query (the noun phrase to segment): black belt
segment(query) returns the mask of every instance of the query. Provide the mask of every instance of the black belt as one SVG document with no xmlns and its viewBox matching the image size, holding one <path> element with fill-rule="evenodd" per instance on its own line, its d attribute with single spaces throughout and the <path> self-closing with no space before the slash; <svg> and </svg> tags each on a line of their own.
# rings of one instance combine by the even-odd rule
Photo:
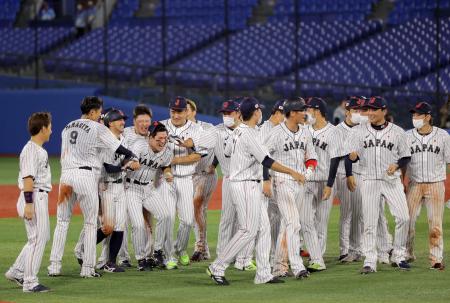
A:
<svg viewBox="0 0 450 303">
<path fill-rule="evenodd" d="M 133 180 L 133 183 L 139 185 L 147 185 L 150 183 L 148 182 L 144 182 L 146 183 L 142 182 L 138 182 L 140 181 Z M 127 178 L 126 181 L 127 182 L 131 183 L 132 180 L 129 178 Z"/>
<path fill-rule="evenodd" d="M 86 166 L 81 166 L 83 167 L 79 167 L 79 169 L 92 171 L 92 167 Z"/>
<path fill-rule="evenodd" d="M 42 189 L 40 189 L 37 191 L 47 193 L 47 194 L 50 192 Z"/>
<path fill-rule="evenodd" d="M 123 182 L 123 179 L 122 178 L 112 181 L 105 181 L 105 183 L 109 183 L 120 184 Z"/>
<path fill-rule="evenodd" d="M 253 179 L 251 180 L 246 180 L 248 181 L 260 183 L 262 181 L 260 180 Z"/>
</svg>

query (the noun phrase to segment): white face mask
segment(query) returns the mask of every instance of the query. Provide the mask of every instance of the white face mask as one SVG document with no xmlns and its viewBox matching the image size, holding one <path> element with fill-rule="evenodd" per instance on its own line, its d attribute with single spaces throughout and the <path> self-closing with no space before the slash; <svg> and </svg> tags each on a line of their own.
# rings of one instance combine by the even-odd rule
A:
<svg viewBox="0 0 450 303">
<path fill-rule="evenodd" d="M 360 124 L 364 124 L 368 122 L 368 116 L 360 115 L 359 122 Z"/>
<path fill-rule="evenodd" d="M 412 119 L 412 123 L 414 127 L 414 128 L 419 129 L 423 127 L 424 125 L 424 120 L 422 119 Z"/>
<path fill-rule="evenodd" d="M 316 123 L 316 118 L 311 115 L 310 113 L 306 113 L 306 123 L 312 125 Z"/>
<path fill-rule="evenodd" d="M 353 124 L 359 124 L 361 120 L 361 114 L 359 113 L 352 113 L 350 119 Z"/>
<path fill-rule="evenodd" d="M 233 125 L 234 127 L 235 122 L 233 117 L 227 116 L 223 116 L 223 122 L 225 126 L 231 128 Z"/>
</svg>

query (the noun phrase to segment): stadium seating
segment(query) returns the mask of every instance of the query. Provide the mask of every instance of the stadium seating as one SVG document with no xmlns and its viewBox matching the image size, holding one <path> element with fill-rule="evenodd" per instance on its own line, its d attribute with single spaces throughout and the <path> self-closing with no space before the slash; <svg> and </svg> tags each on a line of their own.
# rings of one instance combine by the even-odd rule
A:
<svg viewBox="0 0 450 303">
<path fill-rule="evenodd" d="M 118 0 L 113 10 L 111 19 L 124 18 L 129 18 L 133 17 L 139 6 L 139 0 Z"/>
<path fill-rule="evenodd" d="M 397 24 L 405 22 L 411 19 L 419 17 L 421 18 L 434 16 L 434 11 L 437 7 L 437 0 L 395 0 L 395 6 L 389 17 L 389 23 Z M 442 9 L 450 9 L 450 0 L 439 0 L 439 7 Z"/>
<path fill-rule="evenodd" d="M 16 0 L 0 0 L 0 8 L 1 6 L 0 13 L 0 20 L 4 20 L 12 22 L 15 18 L 18 11 L 20 7 L 20 1 Z"/>
</svg>

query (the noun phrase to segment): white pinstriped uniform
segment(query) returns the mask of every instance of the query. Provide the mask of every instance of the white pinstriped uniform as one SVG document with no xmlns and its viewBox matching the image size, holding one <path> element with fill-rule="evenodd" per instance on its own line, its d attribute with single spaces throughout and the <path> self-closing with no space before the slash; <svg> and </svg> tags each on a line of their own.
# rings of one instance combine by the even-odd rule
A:
<svg viewBox="0 0 450 303">
<path fill-rule="evenodd" d="M 185 165 L 176 165 L 172 166 L 172 172 L 174 176 L 173 184 L 169 184 L 164 181 L 161 185 L 161 191 L 170 210 L 173 218 L 171 225 L 173 226 L 175 222 L 175 214 L 177 211 L 180 222 L 176 240 L 170 253 L 171 258 L 185 254 L 189 241 L 190 231 L 194 223 L 194 211 L 193 200 L 194 190 L 192 176 L 194 174 L 196 163 Z M 169 135 L 174 135 L 184 139 L 192 138 L 195 146 L 199 146 L 201 140 L 203 144 L 208 144 L 208 140 L 202 141 L 202 135 L 208 134 L 202 130 L 200 126 L 188 120 L 185 125 L 178 127 L 174 126 L 170 119 L 161 121 L 167 128 Z M 186 156 L 192 153 L 198 153 L 203 156 L 207 155 L 207 148 L 196 148 L 196 151 L 179 146 L 172 142 L 169 142 L 168 145 L 174 157 Z"/>
<path fill-rule="evenodd" d="M 146 224 L 142 212 L 144 208 L 151 212 L 157 220 L 155 231 L 155 237 L 154 250 L 163 250 L 165 244 L 171 240 L 171 224 L 173 215 L 167 206 L 165 201 L 154 186 L 154 181 L 161 175 L 161 167 L 168 167 L 173 157 L 172 152 L 166 147 L 162 152 L 154 153 L 147 142 L 141 140 L 137 140 L 131 149 L 137 156 L 142 167 L 135 171 L 126 173 L 125 195 L 128 202 L 128 207 L 132 230 L 132 236 L 136 259 L 139 260 L 143 259 L 147 256 L 146 247 Z"/>
<path fill-rule="evenodd" d="M 324 266 L 323 256 L 326 250 L 328 220 L 332 205 L 333 190 L 329 199 L 322 202 L 322 194 L 327 182 L 330 159 L 335 156 L 336 152 L 334 141 L 335 126 L 328 122 L 323 128 L 316 130 L 311 126 L 307 127 L 312 136 L 313 143 L 317 157 L 318 164 L 314 172 L 305 184 L 305 197 L 304 202 L 300 206 L 300 224 L 302 225 L 304 240 L 307 247 L 310 253 L 311 259 L 311 263 L 317 263 Z"/>
<path fill-rule="evenodd" d="M 408 188 L 407 197 L 410 219 L 409 235 L 407 245 L 407 249 L 408 257 L 414 257 L 415 224 L 421 208 L 422 204 L 426 204 L 429 226 L 429 259 L 432 266 L 436 263 L 442 263 L 443 257 L 443 231 L 442 224 L 444 209 L 446 170 L 446 164 L 450 163 L 450 136 L 446 131 L 436 127 L 432 127 L 431 133 L 427 135 L 420 135 L 416 129 L 408 131 L 407 134 L 412 156 L 411 161 L 408 165 L 407 174 L 410 180 Z"/>
<path fill-rule="evenodd" d="M 212 174 L 207 172 L 214 159 L 213 147 L 208 151 L 208 155 L 204 157 L 197 163 L 193 177 L 194 193 L 194 203 L 201 203 L 200 212 L 195 216 L 197 217 L 195 221 L 194 230 L 196 240 L 195 245 L 195 251 L 199 251 L 204 252 L 205 257 L 209 259 L 210 255 L 207 239 L 206 225 L 207 219 L 207 210 L 209 201 L 216 187 L 218 177 L 215 169 Z M 206 133 L 212 133 L 212 136 L 206 136 L 214 142 L 209 145 L 216 146 L 217 138 L 216 128 L 212 124 L 201 121 L 197 121 L 197 123 Z M 204 228 L 199 228 L 198 221 L 199 220 L 204 224 Z"/>
<path fill-rule="evenodd" d="M 362 246 L 365 257 L 364 265 L 376 269 L 377 259 L 376 239 L 377 233 L 377 225 L 379 218 L 380 208 L 380 198 L 384 197 L 389 206 L 391 214 L 395 217 L 396 223 L 394 245 L 391 261 L 397 263 L 405 260 L 406 254 L 406 243 L 408 235 L 409 223 L 409 218 L 407 205 L 402 183 L 400 179 L 400 170 L 396 171 L 392 177 L 387 176 L 386 171 L 390 164 L 395 164 L 400 158 L 411 156 L 410 150 L 406 134 L 403 129 L 391 123 L 381 130 L 376 130 L 368 123 L 355 130 L 349 138 L 346 144 L 345 153 L 356 151 L 359 156 L 360 168 L 362 179 L 360 183 L 362 196 L 362 210 L 364 226 L 363 241 Z"/>
<path fill-rule="evenodd" d="M 232 137 L 232 143 L 226 146 L 225 154 L 231 157 L 229 165 L 231 197 L 237 213 L 239 225 L 238 231 L 228 243 L 222 249 L 216 260 L 209 266 L 213 275 L 223 276 L 226 269 L 238 253 L 251 242 L 256 239 L 256 255 L 257 269 L 255 279 L 255 283 L 265 283 L 273 278 L 271 271 L 269 260 L 270 248 L 270 240 L 269 219 L 267 213 L 267 202 L 262 199 L 262 187 L 260 182 L 262 178 L 262 167 L 261 163 L 268 154 L 268 152 L 261 142 L 258 130 L 243 124 L 234 130 Z"/>
<path fill-rule="evenodd" d="M 94 273 L 94 268 L 96 256 L 96 241 L 97 219 L 99 206 L 98 193 L 98 182 L 102 165 L 99 152 L 102 148 L 106 148 L 113 152 L 120 146 L 120 141 L 112 134 L 108 128 L 98 122 L 86 119 L 79 119 L 69 123 L 62 132 L 61 164 L 62 168 L 60 183 L 60 197 L 69 185 L 74 192 L 68 192 L 63 200 L 58 206 L 57 213 L 57 224 L 54 233 L 49 269 L 49 274 L 61 274 L 61 264 L 68 227 L 72 213 L 72 209 L 76 201 L 79 201 L 84 217 L 84 227 L 85 231 L 83 263 L 80 276 L 89 276 Z M 89 167 L 90 169 L 80 169 L 80 167 Z"/>
<path fill-rule="evenodd" d="M 24 219 L 25 226 L 28 240 L 21 251 L 15 262 L 8 271 L 9 275 L 19 279 L 24 278 L 23 290 L 28 290 L 33 288 L 39 284 L 37 275 L 39 270 L 47 241 L 50 239 L 50 227 L 48 209 L 48 193 L 52 188 L 50 167 L 48 161 L 48 155 L 45 149 L 37 144 L 30 140 L 21 151 L 19 164 L 20 168 L 18 182 L 20 190 L 19 198 L 17 204 L 17 210 L 20 217 L 24 217 L 25 200 L 23 192 L 23 178 L 29 176 L 33 176 L 33 194 L 34 214 L 31 220 Z"/>
<path fill-rule="evenodd" d="M 300 205 L 304 199 L 304 186 L 300 184 L 288 175 L 276 172 L 273 172 L 273 189 L 274 199 L 281 215 L 282 220 L 286 230 L 286 237 L 288 250 L 288 254 L 292 272 L 296 275 L 301 271 L 305 269 L 300 253 L 300 217 L 299 213 Z M 282 164 L 296 171 L 305 173 L 305 161 L 311 159 L 318 159 L 313 145 L 311 133 L 306 129 L 299 128 L 297 132 L 293 132 L 287 128 L 286 124 L 283 122 L 274 128 L 267 137 L 265 143 L 273 159 Z M 283 260 L 281 244 L 283 238 L 278 236 L 275 260 Z M 275 264 L 274 268 L 274 272 L 278 270 L 276 267 L 280 264 Z"/>
</svg>

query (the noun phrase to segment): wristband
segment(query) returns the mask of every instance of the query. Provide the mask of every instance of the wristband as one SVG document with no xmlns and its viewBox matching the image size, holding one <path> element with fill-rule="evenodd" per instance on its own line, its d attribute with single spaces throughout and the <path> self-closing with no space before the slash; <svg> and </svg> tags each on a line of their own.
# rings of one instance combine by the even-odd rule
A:
<svg viewBox="0 0 450 303">
<path fill-rule="evenodd" d="M 27 203 L 33 203 L 33 192 L 24 192 L 24 196 L 26 204 Z"/>
</svg>

